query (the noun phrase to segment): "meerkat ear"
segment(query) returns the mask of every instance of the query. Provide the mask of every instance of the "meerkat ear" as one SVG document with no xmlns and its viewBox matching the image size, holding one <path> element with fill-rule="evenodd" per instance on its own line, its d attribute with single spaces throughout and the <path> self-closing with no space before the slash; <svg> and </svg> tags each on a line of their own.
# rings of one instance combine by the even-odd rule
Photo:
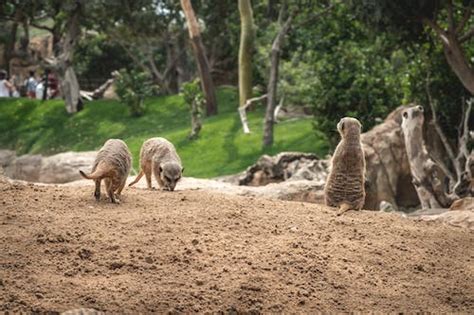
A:
<svg viewBox="0 0 474 315">
<path fill-rule="evenodd" d="M 184 171 L 184 167 L 182 167 L 181 172 L 182 174 Z"/>
<path fill-rule="evenodd" d="M 403 118 L 407 119 L 408 117 L 408 112 L 406 111 L 404 111 L 402 115 L 403 115 Z"/>
<path fill-rule="evenodd" d="M 425 109 L 421 106 L 418 106 L 418 108 L 422 113 L 424 110 Z"/>
<path fill-rule="evenodd" d="M 163 171 L 163 170 L 161 166 L 159 168 L 160 173 L 161 172 Z"/>
</svg>

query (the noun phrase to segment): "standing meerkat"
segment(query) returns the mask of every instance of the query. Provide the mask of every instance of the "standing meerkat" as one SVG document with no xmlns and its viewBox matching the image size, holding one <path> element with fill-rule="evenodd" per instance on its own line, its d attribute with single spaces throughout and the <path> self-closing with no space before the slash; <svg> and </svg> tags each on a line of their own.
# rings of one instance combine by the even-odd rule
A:
<svg viewBox="0 0 474 315">
<path fill-rule="evenodd" d="M 122 140 L 116 139 L 111 139 L 106 141 L 103 147 L 99 151 L 94 162 L 92 169 L 92 173 L 88 175 L 80 170 L 80 174 L 87 179 L 95 180 L 95 191 L 94 195 L 97 201 L 100 200 L 101 179 L 104 179 L 107 194 L 112 203 L 120 203 L 119 197 L 124 187 L 131 168 L 131 163 L 132 159 L 131 154 L 126 144 Z"/>
<path fill-rule="evenodd" d="M 177 183 L 181 178 L 184 168 L 182 167 L 181 160 L 173 144 L 164 138 L 157 137 L 146 140 L 141 147 L 140 156 L 140 172 L 134 181 L 128 185 L 131 186 L 138 182 L 144 174 L 146 178 L 148 189 L 152 189 L 152 173 L 153 173 L 158 184 L 161 189 L 172 191 L 174 190 Z"/>
<path fill-rule="evenodd" d="M 331 167 L 325 187 L 325 199 L 326 205 L 339 208 L 338 216 L 349 210 L 359 210 L 363 207 L 365 199 L 365 189 L 364 185 L 365 173 L 365 158 L 360 139 L 361 129 L 361 124 L 357 119 L 346 117 L 341 119 L 337 126 L 337 128 L 341 136 L 341 140 L 337 146 L 331 161 Z"/>
</svg>

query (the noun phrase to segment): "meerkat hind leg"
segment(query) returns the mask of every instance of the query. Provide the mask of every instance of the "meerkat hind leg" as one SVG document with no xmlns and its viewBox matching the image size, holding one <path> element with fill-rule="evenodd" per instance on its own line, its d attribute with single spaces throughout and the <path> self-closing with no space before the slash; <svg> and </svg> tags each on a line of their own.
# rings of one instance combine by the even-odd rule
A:
<svg viewBox="0 0 474 315">
<path fill-rule="evenodd" d="M 94 194 L 96 201 L 99 201 L 100 200 L 101 192 L 101 181 L 102 180 L 99 179 L 95 180 L 95 189 Z"/>
<path fill-rule="evenodd" d="M 113 186 L 112 180 L 108 178 L 105 179 L 105 184 L 108 197 L 109 197 L 111 202 L 113 203 L 117 203 L 117 202 L 114 195 Z"/>
<path fill-rule="evenodd" d="M 116 195 L 119 196 L 120 196 L 122 191 L 126 184 L 126 176 L 123 181 L 120 184 L 117 190 Z"/>
</svg>

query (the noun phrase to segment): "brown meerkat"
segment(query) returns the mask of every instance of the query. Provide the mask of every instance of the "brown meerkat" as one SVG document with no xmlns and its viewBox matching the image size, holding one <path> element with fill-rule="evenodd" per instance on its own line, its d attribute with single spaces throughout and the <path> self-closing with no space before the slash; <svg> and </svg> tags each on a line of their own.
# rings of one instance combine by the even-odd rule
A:
<svg viewBox="0 0 474 315">
<path fill-rule="evenodd" d="M 104 179 L 106 188 L 107 195 L 112 203 L 120 203 L 119 197 L 124 187 L 131 168 L 131 163 L 132 159 L 131 154 L 126 144 L 122 140 L 116 139 L 111 139 L 106 141 L 102 148 L 99 151 L 94 162 L 92 169 L 92 173 L 88 175 L 80 170 L 80 174 L 87 179 L 95 180 L 95 191 L 94 195 L 97 201 L 100 200 L 101 179 Z"/>
<path fill-rule="evenodd" d="M 325 201 L 326 205 L 339 208 L 338 216 L 349 210 L 359 210 L 363 207 L 365 199 L 365 190 L 364 183 L 366 166 L 365 165 L 365 159 L 360 138 L 361 130 L 361 123 L 355 118 L 346 117 L 341 119 L 337 126 L 337 128 L 341 136 L 341 140 L 337 146 L 331 161 L 331 167 L 325 187 Z"/>
<path fill-rule="evenodd" d="M 161 189 L 172 191 L 174 190 L 177 183 L 181 178 L 184 168 L 182 167 L 181 160 L 173 144 L 164 138 L 157 137 L 146 140 L 141 147 L 140 156 L 140 164 L 141 168 L 140 172 L 136 178 L 129 186 L 133 185 L 139 181 L 144 174 L 146 178 L 148 189 L 153 189 L 152 184 L 152 173 L 153 173 L 158 184 Z"/>
</svg>

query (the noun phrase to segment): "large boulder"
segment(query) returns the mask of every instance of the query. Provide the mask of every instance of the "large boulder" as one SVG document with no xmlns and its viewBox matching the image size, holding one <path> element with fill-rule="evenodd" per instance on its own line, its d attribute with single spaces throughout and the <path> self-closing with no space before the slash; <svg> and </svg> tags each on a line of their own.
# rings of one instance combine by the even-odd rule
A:
<svg viewBox="0 0 474 315">
<path fill-rule="evenodd" d="M 16 152 L 11 150 L 0 150 L 0 166 L 3 168 L 5 168 L 12 163 L 12 162 L 16 157 Z"/>
<path fill-rule="evenodd" d="M 400 207 L 405 208 L 416 207 L 419 203 L 418 197 L 412 183 L 412 179 L 404 142 L 401 126 L 402 119 L 401 114 L 405 107 L 400 106 L 391 113 L 383 122 L 372 129 L 361 135 L 361 140 L 365 154 L 367 168 L 366 177 L 367 181 L 366 188 L 366 197 L 364 209 L 379 209 L 381 201 L 389 203 L 396 209 Z"/>
<path fill-rule="evenodd" d="M 64 183 L 82 179 L 78 171 L 80 169 L 89 172 L 96 156 L 96 152 L 92 151 L 86 152 L 70 152 L 62 153 L 47 157 L 40 155 L 25 155 L 17 157 L 14 151 L 0 150 L 0 167 L 4 169 L 4 174 L 10 178 L 32 182 L 55 183 Z"/>
<path fill-rule="evenodd" d="M 12 160 L 10 164 L 5 167 L 5 174 L 12 179 L 16 179 L 34 182 L 38 182 L 39 180 L 40 168 L 41 170 L 42 156 L 40 155 L 23 155 Z"/>
<path fill-rule="evenodd" d="M 474 231 L 474 211 L 470 210 L 453 210 L 451 211 L 447 211 L 440 214 L 434 215 L 429 215 L 421 216 L 417 219 L 425 221 L 433 221 L 442 223 L 454 226 L 466 228 Z"/>
<path fill-rule="evenodd" d="M 313 180 L 319 182 L 324 182 L 328 173 L 328 160 L 320 160 L 316 155 L 311 153 L 291 152 L 282 152 L 274 156 L 262 155 L 256 163 L 248 168 L 239 178 L 239 185 L 256 186 L 262 186 L 271 183 L 276 183 L 289 180 Z"/>
<path fill-rule="evenodd" d="M 474 197 L 467 197 L 454 201 L 450 207 L 451 212 L 452 211 L 461 210 L 467 210 L 474 211 Z"/>
<path fill-rule="evenodd" d="M 80 179 L 82 178 L 78 171 L 80 169 L 86 172 L 90 172 L 93 163 L 97 153 L 93 151 L 87 152 L 67 152 L 43 158 L 39 175 L 38 181 L 44 183 L 64 183 Z"/>
</svg>

